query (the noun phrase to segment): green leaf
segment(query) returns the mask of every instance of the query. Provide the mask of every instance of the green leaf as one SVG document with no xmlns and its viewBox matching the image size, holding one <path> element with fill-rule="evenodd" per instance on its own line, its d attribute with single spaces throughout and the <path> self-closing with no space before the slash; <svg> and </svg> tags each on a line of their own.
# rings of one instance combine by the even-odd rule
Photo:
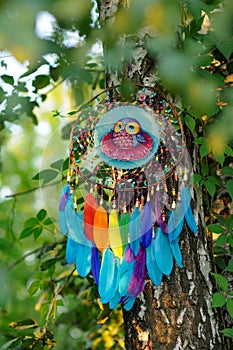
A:
<svg viewBox="0 0 233 350">
<path fill-rule="evenodd" d="M 221 169 L 221 173 L 228 176 L 233 176 L 233 168 L 229 167 L 230 166 L 226 166 Z"/>
<path fill-rule="evenodd" d="M 12 85 L 14 84 L 14 80 L 13 76 L 8 75 L 4 74 L 6 75 L 2 75 L 1 78 L 5 83 Z"/>
<path fill-rule="evenodd" d="M 193 132 L 195 128 L 196 123 L 195 119 L 188 115 L 186 115 L 185 118 L 185 123 L 191 132 L 193 133 Z"/>
<path fill-rule="evenodd" d="M 19 239 L 23 239 L 28 237 L 32 235 L 34 231 L 34 227 L 27 227 L 23 229 L 20 235 Z"/>
<path fill-rule="evenodd" d="M 51 169 L 45 169 L 35 175 L 32 179 L 35 180 L 41 180 L 43 184 L 44 185 L 48 183 L 57 177 L 59 173 L 57 170 Z"/>
<path fill-rule="evenodd" d="M 47 75 L 37 75 L 35 79 L 32 84 L 36 89 L 41 89 L 47 86 L 50 82 L 50 77 Z"/>
<path fill-rule="evenodd" d="M 9 325 L 9 327 L 14 329 L 17 330 L 24 330 L 32 328 L 34 328 L 38 327 L 38 323 L 33 319 L 29 319 L 31 318 L 23 320 L 22 320 L 14 322 L 11 322 Z"/>
<path fill-rule="evenodd" d="M 210 147 L 206 142 L 204 143 L 200 146 L 200 152 L 201 158 L 203 158 L 210 153 Z"/>
<path fill-rule="evenodd" d="M 225 154 L 226 154 L 230 156 L 233 156 L 233 151 L 232 147 L 231 147 L 227 145 L 225 148 L 225 152 L 224 150 Z"/>
<path fill-rule="evenodd" d="M 228 312 L 231 318 L 233 319 L 233 300 L 232 298 L 228 298 L 230 299 L 227 299 L 226 306 Z"/>
<path fill-rule="evenodd" d="M 222 165 L 223 165 L 225 158 L 224 152 L 222 152 L 216 151 L 215 149 L 211 151 L 213 152 L 212 153 L 215 159 Z"/>
<path fill-rule="evenodd" d="M 206 183 L 205 181 L 207 191 L 208 191 L 212 198 L 213 198 L 216 192 L 216 186 L 211 182 L 207 180 Z"/>
<path fill-rule="evenodd" d="M 209 169 L 208 165 L 204 162 L 202 162 L 201 166 L 201 170 L 203 177 L 207 175 L 209 170 Z"/>
<path fill-rule="evenodd" d="M 32 296 L 37 292 L 40 287 L 41 283 L 41 280 L 34 280 L 30 285 L 28 289 L 28 292 L 30 296 Z"/>
<path fill-rule="evenodd" d="M 208 176 L 207 179 L 207 181 L 213 183 L 215 185 L 219 185 L 219 179 L 216 177 L 212 176 Z"/>
<path fill-rule="evenodd" d="M 229 215 L 226 220 L 226 225 L 229 230 L 232 230 L 233 228 L 233 215 Z"/>
<path fill-rule="evenodd" d="M 192 180 L 192 184 L 193 182 L 194 184 L 199 182 L 202 178 L 202 176 L 201 175 L 196 173 L 197 174 L 193 174 L 192 178 L 191 182 Z"/>
<path fill-rule="evenodd" d="M 226 298 L 222 293 L 216 292 L 218 293 L 214 293 L 212 301 L 212 305 L 211 306 L 215 308 L 216 307 L 222 307 L 226 302 Z"/>
<path fill-rule="evenodd" d="M 219 225 L 217 224 L 210 224 L 207 226 L 210 231 L 214 233 L 221 233 L 225 232 L 225 229 Z"/>
<path fill-rule="evenodd" d="M 233 179 L 231 179 L 226 182 L 226 187 L 231 197 L 232 201 L 233 201 Z"/>
<path fill-rule="evenodd" d="M 199 137 L 195 139 L 194 142 L 196 144 L 201 144 L 202 145 L 205 141 L 204 137 Z"/>
<path fill-rule="evenodd" d="M 33 217 L 31 218 L 30 218 L 27 220 L 26 221 L 24 224 L 24 226 L 29 228 L 30 227 L 34 227 L 38 225 L 39 224 L 39 220 L 38 222 L 37 218 Z"/>
<path fill-rule="evenodd" d="M 50 164 L 51 168 L 57 169 L 57 170 L 61 171 L 63 166 L 64 160 L 65 159 L 60 159 Z"/>
<path fill-rule="evenodd" d="M 52 218 L 48 218 L 42 223 L 45 225 L 49 225 L 53 224 L 56 220 Z"/>
<path fill-rule="evenodd" d="M 211 273 L 215 279 L 216 283 L 217 283 L 221 290 L 226 291 L 228 290 L 228 283 L 227 279 L 223 276 L 217 273 Z"/>
<path fill-rule="evenodd" d="M 34 229 L 34 233 L 33 231 L 34 237 L 35 240 L 39 237 L 43 230 L 44 229 L 40 226 L 35 228 Z"/>
<path fill-rule="evenodd" d="M 219 236 L 216 241 L 215 244 L 217 246 L 225 245 L 226 244 L 228 239 L 227 235 L 223 234 Z"/>
<path fill-rule="evenodd" d="M 63 260 L 64 256 L 57 256 L 57 257 L 50 259 L 47 260 L 41 264 L 41 270 L 43 271 L 47 270 L 52 266 L 54 265 L 59 261 Z"/>
<path fill-rule="evenodd" d="M 45 218 L 47 214 L 47 211 L 45 209 L 41 209 L 37 214 L 36 216 L 39 221 L 43 221 Z"/>
<path fill-rule="evenodd" d="M 221 333 L 225 334 L 224 335 L 233 339 L 233 328 L 228 328 L 220 331 L 222 332 Z"/>
</svg>

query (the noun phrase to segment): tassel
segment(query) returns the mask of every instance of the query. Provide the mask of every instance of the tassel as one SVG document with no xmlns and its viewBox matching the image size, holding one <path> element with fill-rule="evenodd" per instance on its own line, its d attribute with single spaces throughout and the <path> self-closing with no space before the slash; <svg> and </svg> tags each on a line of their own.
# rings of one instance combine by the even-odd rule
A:
<svg viewBox="0 0 233 350">
<path fill-rule="evenodd" d="M 122 257 L 123 253 L 123 249 L 121 236 L 118 218 L 118 212 L 116 209 L 112 209 L 109 216 L 109 230 L 108 232 L 109 236 L 109 240 L 110 246 L 115 255 L 116 256 L 120 258 Z"/>
<path fill-rule="evenodd" d="M 84 197 L 84 233 L 88 240 L 92 241 L 94 240 L 93 231 L 94 218 L 97 207 L 98 206 L 94 196 L 90 193 Z"/>
<path fill-rule="evenodd" d="M 162 273 L 159 268 L 156 261 L 154 253 L 154 245 L 152 242 L 149 247 L 146 250 L 146 264 L 149 277 L 153 283 L 153 284 L 157 286 L 161 283 L 162 279 Z M 151 239 L 154 240 L 154 239 L 155 238 Z"/>
<path fill-rule="evenodd" d="M 147 201 L 143 209 L 141 216 L 140 236 L 140 239 L 142 244 L 144 248 L 147 248 L 151 243 L 152 239 L 153 227 L 152 229 L 153 224 L 152 219 L 152 206 L 150 201 Z"/>
<path fill-rule="evenodd" d="M 92 246 L 91 261 L 91 266 L 92 274 L 97 285 L 99 284 L 100 265 L 99 252 L 99 251 L 95 245 L 94 242 Z"/>
<path fill-rule="evenodd" d="M 66 208 L 67 202 L 70 196 L 70 187 L 69 185 L 65 185 L 62 189 L 61 195 L 59 203 L 58 219 L 59 225 L 61 231 L 64 235 L 68 233 L 68 229 L 66 219 Z"/>
<path fill-rule="evenodd" d="M 117 290 L 119 281 L 119 276 L 118 272 L 119 268 L 119 261 L 118 259 L 114 257 L 113 253 L 109 247 L 104 251 L 100 270 L 99 280 L 99 284 L 98 288 L 101 300 L 102 303 L 106 303 L 110 301 L 115 294 Z"/>
<path fill-rule="evenodd" d="M 185 186 L 181 191 L 181 202 L 182 206 L 186 221 L 190 229 L 194 234 L 197 233 L 198 229 L 194 218 L 190 204 L 191 199 L 191 195 L 189 189 Z"/>
<path fill-rule="evenodd" d="M 136 204 L 136 206 L 130 218 L 129 225 L 129 234 L 130 246 L 134 256 L 137 256 L 139 252 L 140 246 L 140 213 L 137 201 Z"/>
<path fill-rule="evenodd" d="M 155 237 L 152 241 L 154 248 L 154 253 L 155 259 L 160 270 L 163 274 L 168 275 L 171 273 L 173 266 L 173 257 L 171 249 L 167 235 L 165 235 L 160 227 L 157 227 L 155 231 Z"/>
<path fill-rule="evenodd" d="M 94 218 L 94 224 L 93 231 L 94 241 L 96 246 L 100 251 L 104 251 L 108 246 L 109 242 L 108 235 L 108 219 L 107 212 L 104 207 L 101 204 L 96 210 Z"/>
<path fill-rule="evenodd" d="M 130 281 L 129 287 L 127 291 L 130 296 L 135 297 L 141 293 L 143 291 L 145 282 L 146 272 L 146 255 L 144 247 L 140 245 L 140 249 L 137 257 L 136 258 L 136 262 L 134 268 L 132 277 Z"/>
<path fill-rule="evenodd" d="M 128 243 L 129 224 L 129 216 L 128 212 L 121 214 L 119 220 L 120 231 L 121 237 L 123 248 L 124 251 Z"/>
</svg>

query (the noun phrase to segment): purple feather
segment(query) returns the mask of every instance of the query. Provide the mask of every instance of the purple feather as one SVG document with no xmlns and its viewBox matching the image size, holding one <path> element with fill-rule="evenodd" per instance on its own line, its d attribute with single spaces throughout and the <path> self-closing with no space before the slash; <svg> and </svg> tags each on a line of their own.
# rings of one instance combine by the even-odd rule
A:
<svg viewBox="0 0 233 350">
<path fill-rule="evenodd" d="M 59 210 L 61 211 L 65 211 L 66 205 L 69 197 L 70 189 L 68 185 L 67 185 L 65 186 L 64 186 L 62 190 L 62 194 L 60 198 L 59 205 Z"/>
<path fill-rule="evenodd" d="M 143 290 L 145 282 L 146 270 L 146 253 L 145 248 L 141 245 L 140 244 L 140 249 L 138 254 L 136 258 L 136 262 L 134 268 L 133 274 L 127 291 L 130 296 L 135 297 L 140 294 Z"/>
<path fill-rule="evenodd" d="M 140 239 L 142 244 L 144 248 L 147 248 L 151 243 L 152 239 L 153 227 L 152 229 L 153 224 L 152 217 L 152 206 L 150 201 L 147 201 L 145 205 L 142 212 L 141 216 L 140 235 Z"/>
<path fill-rule="evenodd" d="M 162 214 L 161 213 L 161 209 L 159 203 L 159 191 L 156 191 L 155 198 L 155 210 L 156 220 L 158 225 L 161 229 L 164 234 L 167 233 L 167 227 L 164 221 L 163 220 Z"/>
<path fill-rule="evenodd" d="M 97 248 L 93 242 L 91 258 L 91 264 L 92 274 L 97 285 L 98 285 L 99 281 L 100 265 L 99 252 Z"/>
<path fill-rule="evenodd" d="M 131 245 L 127 245 L 127 246 L 124 253 L 124 260 L 129 263 L 132 262 L 135 258 L 130 246 Z"/>
</svg>

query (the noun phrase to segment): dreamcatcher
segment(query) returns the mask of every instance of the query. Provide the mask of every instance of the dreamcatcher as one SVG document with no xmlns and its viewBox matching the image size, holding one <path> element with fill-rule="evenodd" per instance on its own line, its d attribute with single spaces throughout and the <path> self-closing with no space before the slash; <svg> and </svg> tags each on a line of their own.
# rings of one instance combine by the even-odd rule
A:
<svg viewBox="0 0 233 350">
<path fill-rule="evenodd" d="M 163 275 L 169 275 L 173 268 L 174 260 L 182 268 L 182 256 L 178 242 L 178 238 L 182 230 L 185 221 L 192 232 L 196 234 L 197 228 L 190 205 L 191 197 L 189 183 L 191 172 L 191 165 L 185 145 L 183 127 L 177 111 L 161 92 L 152 87 L 143 87 L 135 94 L 130 102 L 124 101 L 119 92 L 120 87 L 104 91 L 89 102 L 73 124 L 70 136 L 69 163 L 67 178 L 67 184 L 63 188 L 59 206 L 59 221 L 61 232 L 68 235 L 66 253 L 66 259 L 69 264 L 75 263 L 79 275 L 84 277 L 91 273 L 98 287 L 101 303 L 109 303 L 111 309 L 121 302 L 126 310 L 130 310 L 136 298 L 143 290 L 147 274 L 154 285 L 160 285 Z"/>
</svg>

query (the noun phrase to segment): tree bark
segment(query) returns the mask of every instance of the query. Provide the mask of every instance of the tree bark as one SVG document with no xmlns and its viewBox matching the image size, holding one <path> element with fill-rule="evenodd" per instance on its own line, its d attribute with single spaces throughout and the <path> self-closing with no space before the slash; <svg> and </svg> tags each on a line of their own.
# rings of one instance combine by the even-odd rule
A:
<svg viewBox="0 0 233 350">
<path fill-rule="evenodd" d="M 211 349 L 220 350 L 225 348 L 218 330 L 219 315 L 211 308 L 211 304 L 214 286 L 210 272 L 213 271 L 211 243 L 208 239 L 205 228 L 203 203 L 201 193 L 195 192 L 195 200 L 193 204 L 195 215 L 199 228 L 198 235 L 194 236 L 187 227 L 184 228 L 179 241 L 183 257 L 183 270 L 176 266 L 170 276 L 163 278 L 162 284 L 157 287 L 153 286 L 150 280 L 147 280 L 144 291 L 136 301 L 133 308 L 127 312 L 123 310 L 125 333 L 125 344 L 126 350 L 172 350 L 186 349 L 207 350 Z M 121 72 L 113 71 L 110 66 L 106 70 L 106 86 L 113 86 L 119 84 L 122 78 L 130 79 L 145 85 L 156 85 L 156 77 L 155 60 L 151 59 L 143 44 L 146 36 L 143 32 L 139 36 L 134 38 L 135 42 L 134 49 L 132 53 L 133 60 L 122 67 Z M 115 14 L 122 1 L 118 0 L 98 0 L 101 21 L 106 21 Z M 198 161 L 193 144 L 189 144 L 194 170 L 198 165 Z M 124 36 L 123 41 L 129 40 Z"/>
</svg>

